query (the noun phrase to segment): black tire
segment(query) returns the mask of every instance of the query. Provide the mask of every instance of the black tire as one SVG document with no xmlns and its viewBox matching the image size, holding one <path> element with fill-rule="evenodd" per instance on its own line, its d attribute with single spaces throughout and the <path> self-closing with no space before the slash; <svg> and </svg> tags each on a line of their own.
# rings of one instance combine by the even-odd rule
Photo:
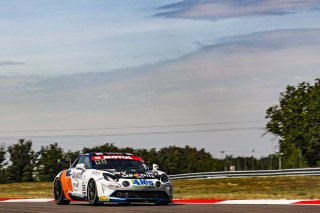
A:
<svg viewBox="0 0 320 213">
<path fill-rule="evenodd" d="M 61 183 L 60 179 L 58 177 L 54 182 L 54 186 L 53 191 L 55 203 L 59 205 L 69 205 L 70 201 L 65 198 Z"/>
<path fill-rule="evenodd" d="M 93 206 L 98 205 L 99 199 L 97 195 L 97 190 L 96 185 L 94 180 L 90 180 L 88 184 L 87 194 L 87 198 L 90 206 Z"/>
</svg>

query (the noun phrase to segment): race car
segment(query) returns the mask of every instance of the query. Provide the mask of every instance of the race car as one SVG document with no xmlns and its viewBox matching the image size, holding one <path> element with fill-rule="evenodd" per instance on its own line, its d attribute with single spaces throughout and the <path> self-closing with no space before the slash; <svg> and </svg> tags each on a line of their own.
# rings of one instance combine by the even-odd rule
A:
<svg viewBox="0 0 320 213">
<path fill-rule="evenodd" d="M 62 171 L 54 178 L 53 191 L 55 203 L 59 205 L 68 205 L 72 200 L 79 201 L 88 201 L 90 205 L 96 205 L 100 203 L 111 202 L 130 204 L 134 202 L 153 203 L 157 205 L 167 205 L 172 202 L 173 187 L 168 175 L 164 172 L 159 170 L 159 166 L 154 163 L 152 169 L 138 156 L 127 153 L 90 153 L 82 155 L 74 162 L 70 168 Z"/>
</svg>

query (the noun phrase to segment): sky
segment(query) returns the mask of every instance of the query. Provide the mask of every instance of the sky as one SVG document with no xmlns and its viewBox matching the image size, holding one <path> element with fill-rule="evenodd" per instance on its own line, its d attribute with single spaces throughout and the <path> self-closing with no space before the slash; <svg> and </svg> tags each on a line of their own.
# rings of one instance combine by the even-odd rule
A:
<svg viewBox="0 0 320 213">
<path fill-rule="evenodd" d="M 32 140 L 34 149 L 56 142 L 66 150 L 80 150 L 84 147 L 91 147 L 108 142 L 120 147 L 147 148 L 160 148 L 173 145 L 204 148 L 215 157 L 221 157 L 225 154 L 237 156 L 265 156 L 278 151 L 277 138 L 270 134 L 265 134 L 265 113 L 267 108 L 278 103 L 280 92 L 284 91 L 287 85 L 296 85 L 304 80 L 313 83 L 319 76 L 320 59 L 320 1 L 278 0 L 167 0 L 158 1 L 142 0 L 44 0 L 11 0 L 0 2 L 0 143 L 8 146 L 23 138 Z"/>
</svg>

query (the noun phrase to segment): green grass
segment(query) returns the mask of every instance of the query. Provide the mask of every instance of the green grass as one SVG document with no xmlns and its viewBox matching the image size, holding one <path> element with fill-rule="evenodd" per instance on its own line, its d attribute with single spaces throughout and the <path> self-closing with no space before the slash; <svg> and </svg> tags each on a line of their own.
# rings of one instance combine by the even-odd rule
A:
<svg viewBox="0 0 320 213">
<path fill-rule="evenodd" d="M 52 198 L 53 196 L 52 192 L 53 184 L 52 182 L 29 182 L 25 183 L 20 183 L 4 184 L 0 184 L 0 198 Z"/>
<path fill-rule="evenodd" d="M 174 192 L 174 197 L 177 199 L 200 198 L 207 199 L 320 199 L 320 176 L 293 176 L 289 177 L 263 177 L 241 178 L 210 179 L 186 180 L 173 180 Z"/>
<path fill-rule="evenodd" d="M 213 179 L 183 180 L 174 180 L 173 182 L 175 199 L 209 199 L 320 199 L 320 176 L 294 176 L 290 177 L 269 177 L 247 178 L 235 178 Z M 4 198 L 8 197 L 13 198 L 52 198 L 52 182 L 38 182 L 34 183 L 24 183 L 4 184 L 0 184 L 0 197 Z"/>
</svg>

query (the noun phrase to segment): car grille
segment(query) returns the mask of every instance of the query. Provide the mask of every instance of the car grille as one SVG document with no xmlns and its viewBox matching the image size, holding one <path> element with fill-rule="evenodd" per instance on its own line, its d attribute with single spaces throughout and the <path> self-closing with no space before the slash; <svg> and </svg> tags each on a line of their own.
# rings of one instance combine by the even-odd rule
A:
<svg viewBox="0 0 320 213">
<path fill-rule="evenodd" d="M 163 191 L 115 191 L 111 196 L 111 197 L 122 198 L 143 198 L 141 199 L 148 198 L 168 198 L 167 194 Z"/>
</svg>

